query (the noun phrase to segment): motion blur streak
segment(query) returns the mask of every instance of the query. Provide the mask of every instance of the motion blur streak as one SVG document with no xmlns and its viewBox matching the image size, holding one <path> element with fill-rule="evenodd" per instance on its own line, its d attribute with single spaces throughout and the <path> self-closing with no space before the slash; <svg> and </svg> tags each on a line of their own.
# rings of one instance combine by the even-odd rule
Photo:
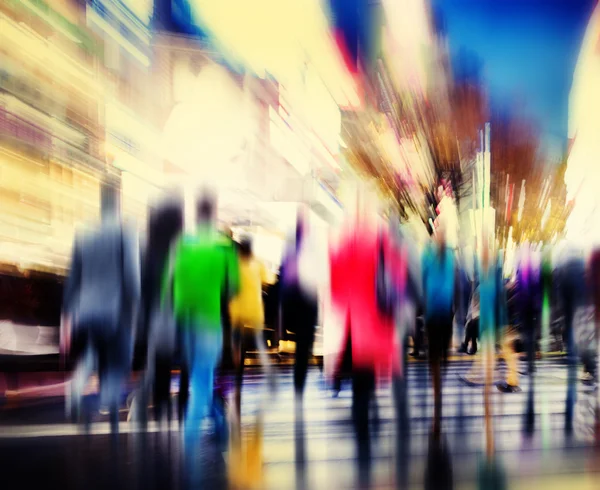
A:
<svg viewBox="0 0 600 490">
<path fill-rule="evenodd" d="M 0 466 L 5 479 L 26 487 L 123 488 L 454 488 L 597 487 L 600 422 L 597 391 L 600 312 L 600 247 L 597 162 L 600 157 L 599 6 L 595 0 L 477 0 L 6 0 L 0 3 Z"/>
</svg>

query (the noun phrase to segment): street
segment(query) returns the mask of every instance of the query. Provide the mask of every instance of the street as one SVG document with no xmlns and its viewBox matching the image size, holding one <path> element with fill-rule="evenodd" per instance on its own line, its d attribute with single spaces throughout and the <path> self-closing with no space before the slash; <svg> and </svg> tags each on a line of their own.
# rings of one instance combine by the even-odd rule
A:
<svg viewBox="0 0 600 490">
<path fill-rule="evenodd" d="M 51 398 L 42 404 L 3 411 L 0 445 L 0 462 L 6 481 L 18 482 L 19 488 L 33 488 L 40 485 L 51 488 L 182 488 L 179 432 L 174 421 L 169 433 L 157 431 L 156 423 L 151 425 L 147 434 L 136 433 L 127 419 L 126 409 L 122 414 L 122 431 L 116 444 L 111 440 L 105 415 L 98 415 L 89 436 L 83 435 L 81 428 L 65 423 L 60 398 Z M 264 480 L 261 488 L 355 488 L 358 477 L 352 426 L 350 422 L 351 388 L 347 387 L 334 399 L 317 367 L 311 370 L 305 395 L 304 424 L 295 423 L 291 368 L 283 367 L 278 372 L 279 388 L 275 399 L 268 404 L 264 416 Z M 574 437 L 566 438 L 563 431 L 566 393 L 566 369 L 558 360 L 538 362 L 539 370 L 535 387 L 535 427 L 532 437 L 524 436 L 524 416 L 530 391 L 527 378 L 523 377 L 523 392 L 518 394 L 493 393 L 493 415 L 497 456 L 506 470 L 510 487 L 543 478 L 571 476 L 584 485 L 596 475 L 576 479 L 577 475 L 599 469 L 593 462 L 595 391 L 580 384 L 575 412 Z M 394 488 L 403 466 L 411 487 L 422 488 L 430 446 L 429 430 L 433 408 L 427 364 L 414 362 L 408 366 L 410 426 L 409 451 L 404 450 L 405 461 L 399 461 L 391 388 L 384 386 L 378 388 L 378 423 L 373 435 L 371 482 L 373 488 Z M 455 485 L 463 489 L 475 484 L 483 445 L 483 404 L 482 387 L 466 387 L 457 377 L 467 371 L 470 361 L 453 361 L 446 371 L 444 388 L 443 433 Z M 194 456 L 201 480 L 194 486 L 200 488 L 226 488 L 226 454 L 217 450 L 208 424 L 201 448 Z M 259 369 L 247 369 L 242 400 L 244 428 L 250 429 L 266 384 Z"/>
</svg>

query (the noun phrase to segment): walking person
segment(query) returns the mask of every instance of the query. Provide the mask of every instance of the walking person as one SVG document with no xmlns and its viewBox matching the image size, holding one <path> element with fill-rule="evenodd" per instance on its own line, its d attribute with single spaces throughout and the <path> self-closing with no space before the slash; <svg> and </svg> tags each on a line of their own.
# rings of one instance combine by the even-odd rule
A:
<svg viewBox="0 0 600 490">
<path fill-rule="evenodd" d="M 478 348 L 477 342 L 479 338 L 480 329 L 479 325 L 480 321 L 480 294 L 479 285 L 476 285 L 472 292 L 471 298 L 465 319 L 466 324 L 465 327 L 465 337 L 462 352 L 466 352 L 470 355 L 476 355 Z"/>
<path fill-rule="evenodd" d="M 147 345 L 146 350 L 147 354 L 146 369 L 140 390 L 139 400 L 140 422 L 145 425 L 149 394 L 153 393 L 153 402 L 156 421 L 160 421 L 165 411 L 170 422 L 172 416 L 170 397 L 171 393 L 171 372 L 175 365 L 179 335 L 172 308 L 172 284 L 166 308 L 161 301 L 161 289 L 170 263 L 169 256 L 183 229 L 183 200 L 178 196 L 170 196 L 162 201 L 149 213 L 147 241 L 142 271 L 142 296 L 141 331 Z M 179 404 L 184 404 L 180 397 Z M 186 391 L 180 389 L 180 394 Z"/>
<path fill-rule="evenodd" d="M 363 200 L 366 196 L 359 194 L 357 202 L 357 212 L 353 220 L 346 224 L 341 231 L 339 238 L 330 251 L 331 302 L 336 318 L 343 319 L 342 331 L 337 344 L 334 361 L 338 368 L 342 361 L 346 358 L 345 353 L 349 351 L 352 369 L 352 415 L 356 436 L 358 457 L 361 470 L 361 478 L 364 482 L 369 480 L 370 444 L 370 418 L 374 400 L 377 376 L 381 374 L 390 372 L 393 361 L 398 359 L 396 346 L 394 344 L 394 317 L 387 312 L 383 312 L 380 307 L 377 295 L 377 272 L 381 248 L 385 252 L 389 245 L 389 238 L 383 229 L 372 219 L 374 214 L 370 214 Z"/>
<path fill-rule="evenodd" d="M 288 245 L 281 269 L 282 286 L 281 305 L 282 324 L 285 329 L 294 333 L 296 342 L 294 374 L 294 389 L 298 402 L 303 397 L 309 361 L 312 352 L 319 313 L 319 290 L 318 274 L 322 273 L 323 265 L 318 262 L 319 254 L 312 230 L 305 215 L 299 211 L 297 217 L 296 229 L 293 238 Z"/>
<path fill-rule="evenodd" d="M 555 257 L 555 266 L 554 275 L 558 293 L 558 297 L 564 317 L 564 331 L 563 336 L 566 346 L 568 370 L 568 381 L 565 418 L 565 430 L 569 435 L 572 431 L 574 407 L 576 402 L 577 392 L 577 370 L 578 362 L 577 347 L 575 339 L 575 319 L 582 316 L 583 310 L 588 304 L 588 288 L 585 261 L 582 249 L 571 243 L 563 243 Z M 586 370 L 595 370 L 592 365 Z M 582 345 L 582 355 L 585 349 Z M 585 360 L 585 356 L 581 357 Z"/>
<path fill-rule="evenodd" d="M 429 359 L 434 395 L 434 409 L 433 432 L 434 437 L 439 437 L 441 433 L 442 403 L 442 378 L 441 373 L 442 365 L 446 360 L 452 337 L 453 314 L 456 273 L 454 251 L 447 246 L 444 228 L 440 226 L 434 236 L 434 242 L 428 244 L 424 251 L 422 261 L 422 277 L 424 296 L 425 322 L 429 345 Z"/>
<path fill-rule="evenodd" d="M 116 188 L 105 186 L 101 192 L 101 223 L 91 231 L 77 237 L 74 245 L 71 267 L 65 286 L 63 304 L 61 341 L 63 353 L 69 353 L 76 361 L 76 367 L 67 396 L 67 409 L 74 418 L 84 417 L 88 427 L 91 414 L 83 405 L 84 391 L 91 375 L 95 370 L 99 371 L 101 403 L 109 407 L 111 432 L 115 435 L 118 431 L 120 404 L 123 386 L 130 371 L 133 346 L 134 328 L 140 297 L 140 268 L 139 248 L 136 231 L 121 222 Z"/>
<path fill-rule="evenodd" d="M 476 359 L 468 373 L 460 379 L 469 385 L 484 385 L 488 367 L 494 373 L 496 365 L 496 348 L 500 347 L 500 354 L 507 365 L 506 380 L 496 385 L 499 391 L 507 393 L 520 392 L 517 361 L 517 355 L 514 351 L 513 346 L 516 335 L 514 330 L 509 323 L 507 306 L 506 287 L 503 277 L 502 262 L 500 257 L 494 261 L 491 248 L 482 252 L 482 258 L 479 275 L 480 283 L 476 290 L 478 298 L 477 330 L 482 342 L 489 352 L 484 352 Z M 490 361 L 489 367 L 484 363 Z"/>
<path fill-rule="evenodd" d="M 262 289 L 269 281 L 268 272 L 264 264 L 253 255 L 251 237 L 244 237 L 238 246 L 239 264 L 239 287 L 238 291 L 229 304 L 229 309 L 232 326 L 233 338 L 232 342 L 234 363 L 236 364 L 236 377 L 235 404 L 239 415 L 241 408 L 241 392 L 246 350 L 252 342 L 258 351 L 261 363 L 266 373 L 269 386 L 272 392 L 275 390 L 275 377 L 267 354 L 264 335 L 264 308 L 262 296 Z"/>
<path fill-rule="evenodd" d="M 468 353 L 468 345 L 470 341 L 473 342 L 473 353 L 476 353 L 476 337 L 474 340 L 472 333 L 468 329 L 469 320 L 468 316 L 471 304 L 471 298 L 474 293 L 473 289 L 473 285 L 466 271 L 464 255 L 459 261 L 458 266 L 458 275 L 456 297 L 456 304 L 454 322 L 457 338 L 459 342 L 458 353 Z"/>
<path fill-rule="evenodd" d="M 535 365 L 538 325 L 540 319 L 541 309 L 541 278 L 539 265 L 537 262 L 535 252 L 530 244 L 526 241 L 521 247 L 517 268 L 517 278 L 519 313 L 527 356 L 528 372 L 531 376 L 535 371 Z"/>
<path fill-rule="evenodd" d="M 177 244 L 173 253 L 172 274 L 173 307 L 176 318 L 182 330 L 183 348 L 183 362 L 189 367 L 191 392 L 184 420 L 184 442 L 187 452 L 186 457 L 190 457 L 200 434 L 201 422 L 210 412 L 213 416 L 221 442 L 226 441 L 226 423 L 222 407 L 215 403 L 213 395 L 215 370 L 219 363 L 222 352 L 223 337 L 221 322 L 222 309 L 221 305 L 223 289 L 234 293 L 238 289 L 239 273 L 236 254 L 231 240 L 218 232 L 215 225 L 216 215 L 216 198 L 206 191 L 197 199 L 196 216 L 197 226 L 195 232 L 184 235 Z M 170 291 L 169 281 L 165 280 L 162 293 L 163 299 Z"/>
</svg>

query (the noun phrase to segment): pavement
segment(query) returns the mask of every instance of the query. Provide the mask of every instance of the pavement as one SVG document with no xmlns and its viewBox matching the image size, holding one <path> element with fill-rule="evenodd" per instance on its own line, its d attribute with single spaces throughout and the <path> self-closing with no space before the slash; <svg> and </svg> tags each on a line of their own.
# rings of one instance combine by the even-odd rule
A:
<svg viewBox="0 0 600 490">
<path fill-rule="evenodd" d="M 38 404 L 6 405 L 0 410 L 0 466 L 5 482 L 16 482 L 4 488 L 33 488 L 40 485 L 49 488 L 203 488 L 228 488 L 227 481 L 229 454 L 221 452 L 214 442 L 210 426 L 192 460 L 195 478 L 191 483 L 187 477 L 177 423 L 159 433 L 157 424 L 151 424 L 147 433 L 139 433 L 127 420 L 127 409 L 123 408 L 121 433 L 116 440 L 110 438 L 106 414 L 97 414 L 90 435 L 85 435 L 79 427 L 65 422 L 61 389 L 50 396 L 42 395 Z M 352 397 L 350 386 L 345 386 L 337 398 L 333 397 L 320 370 L 314 366 L 309 372 L 302 420 L 296 418 L 292 385 L 293 373 L 291 367 L 279 366 L 278 371 L 278 390 L 274 398 L 265 398 L 266 382 L 259 368 L 248 368 L 244 380 L 242 424 L 246 434 L 251 432 L 260 409 L 264 408 L 264 426 L 262 434 L 262 475 L 255 488 L 280 490 L 305 488 L 310 489 L 357 488 L 365 474 L 356 457 L 356 446 L 350 421 Z M 566 366 L 557 359 L 538 361 L 538 373 L 533 384 L 524 376 L 521 394 L 492 393 L 492 412 L 495 440 L 495 460 L 504 470 L 508 488 L 581 489 L 600 488 L 600 460 L 596 451 L 597 392 L 580 384 L 578 388 L 573 435 L 565 435 Z M 445 484 L 451 480 L 454 488 L 478 488 L 478 477 L 484 458 L 483 387 L 467 387 L 458 379 L 470 368 L 470 361 L 463 358 L 449 364 L 444 380 L 443 438 L 440 444 L 431 443 L 430 431 L 433 403 L 427 363 L 413 362 L 408 367 L 410 437 L 400 440 L 397 436 L 395 413 L 390 386 L 379 386 L 377 392 L 378 429 L 373 434 L 373 447 L 368 474 L 371 488 L 423 488 L 426 480 L 433 478 L 436 484 L 428 488 L 450 488 Z M 533 429 L 529 434 L 526 413 L 529 401 L 534 401 Z"/>
</svg>

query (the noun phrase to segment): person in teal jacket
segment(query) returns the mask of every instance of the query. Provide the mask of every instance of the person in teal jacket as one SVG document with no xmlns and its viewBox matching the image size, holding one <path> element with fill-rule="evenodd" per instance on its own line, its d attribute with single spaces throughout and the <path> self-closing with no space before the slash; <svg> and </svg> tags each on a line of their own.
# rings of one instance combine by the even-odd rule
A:
<svg viewBox="0 0 600 490">
<path fill-rule="evenodd" d="M 446 361 L 452 336 L 452 328 L 454 313 L 454 295 L 456 287 L 456 264 L 454 252 L 446 243 L 445 233 L 443 229 L 434 234 L 434 242 L 429 243 L 424 250 L 421 265 L 424 300 L 425 323 L 428 337 L 429 360 L 434 396 L 434 409 L 433 432 L 435 437 L 439 437 L 441 430 L 442 397 L 441 374 L 442 363 Z"/>
<path fill-rule="evenodd" d="M 184 429 L 186 446 L 195 444 L 203 418 L 210 413 L 220 412 L 216 422 L 218 431 L 224 431 L 226 426 L 223 414 L 213 407 L 214 374 L 221 357 L 223 341 L 222 324 L 222 310 L 223 290 L 228 291 L 229 295 L 234 295 L 239 287 L 239 269 L 233 241 L 217 231 L 215 224 L 215 200 L 212 196 L 204 195 L 199 198 L 197 205 L 197 230 L 193 233 L 184 235 L 174 249 L 171 265 L 171 274 L 165 274 L 166 281 L 163 290 L 163 297 L 169 290 L 169 281 L 172 285 L 173 312 L 181 329 L 183 357 L 182 361 L 190 370 L 191 393 L 184 423 Z"/>
<path fill-rule="evenodd" d="M 480 341 L 487 350 L 473 365 L 469 372 L 462 380 L 471 385 L 477 385 L 482 383 L 485 372 L 483 361 L 486 353 L 492 357 L 492 366 L 495 366 L 496 348 L 498 343 L 502 355 L 508 367 L 506 381 L 496 385 L 501 392 L 520 392 L 516 359 L 512 346 L 514 338 L 514 332 L 510 327 L 508 318 L 506 289 L 503 277 L 503 266 L 500 254 L 498 254 L 498 259 L 494 260 L 489 251 L 484 251 L 482 261 L 482 265 L 478 267 L 480 304 Z"/>
</svg>

